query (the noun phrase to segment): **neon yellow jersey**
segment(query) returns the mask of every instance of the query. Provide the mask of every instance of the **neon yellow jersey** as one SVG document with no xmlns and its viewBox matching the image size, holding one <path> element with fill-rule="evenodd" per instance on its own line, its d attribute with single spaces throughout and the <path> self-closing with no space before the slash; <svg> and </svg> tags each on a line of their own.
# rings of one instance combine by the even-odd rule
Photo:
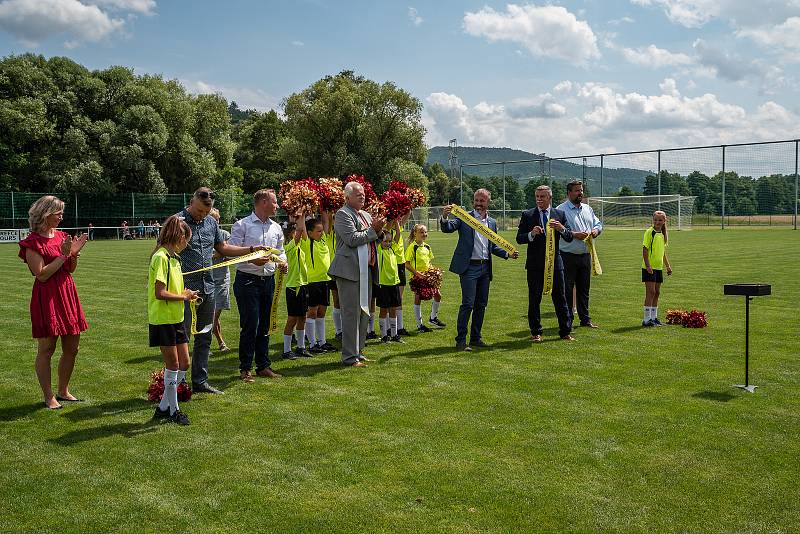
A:
<svg viewBox="0 0 800 534">
<path fill-rule="evenodd" d="M 389 286 L 394 286 L 400 284 L 399 271 L 395 252 L 392 247 L 384 248 L 379 245 L 378 247 L 378 260 L 379 282 L 380 285 Z"/>
<path fill-rule="evenodd" d="M 666 244 L 662 233 L 657 231 L 651 226 L 644 233 L 642 247 L 649 250 L 649 258 L 650 266 L 655 270 L 663 270 L 663 260 L 666 248 Z M 642 258 L 642 268 L 646 268 L 644 260 Z"/>
<path fill-rule="evenodd" d="M 330 250 L 328 246 L 328 234 L 323 234 L 319 240 L 305 239 L 301 240 L 301 246 L 307 261 L 308 283 L 321 282 L 329 281 L 331 279 L 327 274 L 331 261 L 331 257 Z"/>
<path fill-rule="evenodd" d="M 392 240 L 392 244 L 391 246 L 395 253 L 396 257 L 396 263 L 400 265 L 405 263 L 405 252 L 402 244 L 403 240 L 402 235 L 402 227 L 398 230 L 393 230 L 391 236 Z M 398 233 L 401 235 L 398 241 L 393 241 Z"/>
<path fill-rule="evenodd" d="M 420 246 L 415 242 L 413 242 L 407 247 L 405 257 L 406 261 L 410 262 L 412 267 L 417 271 L 422 272 L 427 271 L 431 264 L 434 257 L 431 247 L 424 241 Z"/>
<path fill-rule="evenodd" d="M 147 302 L 148 302 L 148 322 L 153 325 L 174 324 L 183 322 L 184 316 L 184 301 L 169 301 L 157 299 L 155 295 L 155 281 L 164 282 L 169 292 L 180 295 L 184 290 L 184 284 L 179 257 L 170 254 L 165 248 L 161 247 L 155 252 L 151 258 L 149 270 Z"/>
<path fill-rule="evenodd" d="M 294 239 L 290 239 L 284 245 L 284 250 L 287 258 L 288 266 L 288 271 L 285 284 L 287 288 L 297 288 L 308 284 L 308 273 L 306 259 L 302 244 L 299 245 Z M 301 242 L 309 240 L 306 236 L 301 241 Z"/>
</svg>

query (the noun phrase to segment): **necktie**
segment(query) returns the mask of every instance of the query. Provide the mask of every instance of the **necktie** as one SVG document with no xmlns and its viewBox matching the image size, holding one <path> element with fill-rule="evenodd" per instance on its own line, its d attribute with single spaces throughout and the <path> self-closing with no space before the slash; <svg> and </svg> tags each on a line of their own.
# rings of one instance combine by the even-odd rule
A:
<svg viewBox="0 0 800 534">
<path fill-rule="evenodd" d="M 548 211 L 546 210 L 541 211 L 542 228 L 545 229 L 547 225 L 548 217 Z"/>
<path fill-rule="evenodd" d="M 369 255 L 369 266 L 376 266 L 376 258 L 377 254 L 375 242 L 371 241 L 368 245 Z M 363 214 L 359 213 L 361 220 L 365 226 L 365 231 L 369 226 Z"/>
</svg>

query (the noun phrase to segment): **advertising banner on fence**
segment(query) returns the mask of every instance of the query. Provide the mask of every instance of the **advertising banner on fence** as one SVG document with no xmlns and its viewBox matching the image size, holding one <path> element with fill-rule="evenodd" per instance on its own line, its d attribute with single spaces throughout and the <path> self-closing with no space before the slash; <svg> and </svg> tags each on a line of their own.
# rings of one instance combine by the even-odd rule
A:
<svg viewBox="0 0 800 534">
<path fill-rule="evenodd" d="M 26 237 L 29 233 L 29 229 L 2 229 L 0 232 L 0 243 L 17 243 Z"/>
</svg>

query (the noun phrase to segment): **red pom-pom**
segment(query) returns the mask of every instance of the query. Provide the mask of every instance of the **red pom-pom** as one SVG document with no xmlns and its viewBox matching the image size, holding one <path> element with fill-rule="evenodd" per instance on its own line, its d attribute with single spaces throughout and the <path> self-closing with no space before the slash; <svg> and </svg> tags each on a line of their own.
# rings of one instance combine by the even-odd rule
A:
<svg viewBox="0 0 800 534">
<path fill-rule="evenodd" d="M 398 180 L 390 181 L 387 191 L 397 191 L 404 194 L 408 191 L 409 187 L 405 182 Z"/>
<path fill-rule="evenodd" d="M 283 182 L 280 188 L 279 195 L 283 200 L 281 207 L 291 215 L 295 215 L 301 212 L 308 213 L 316 213 L 320 205 L 317 182 L 310 178 L 294 181 L 288 180 Z"/>
<path fill-rule="evenodd" d="M 427 201 L 426 197 L 424 193 L 421 189 L 415 188 L 408 188 L 406 193 L 411 201 L 413 208 L 419 207 L 425 205 Z"/>
<path fill-rule="evenodd" d="M 420 296 L 421 300 L 428 300 L 432 299 L 441 286 L 443 275 L 442 270 L 434 266 L 430 266 L 428 270 L 424 272 L 419 272 L 413 276 L 410 282 L 410 286 L 413 292 Z"/>
<path fill-rule="evenodd" d="M 398 189 L 390 189 L 381 195 L 381 202 L 386 206 L 386 219 L 391 220 L 398 219 L 408 214 L 412 208 L 412 203 L 410 198 L 405 193 Z"/>
<path fill-rule="evenodd" d="M 685 318 L 685 316 L 689 313 L 684 310 L 678 309 L 667 309 L 666 319 L 668 324 L 677 325 L 683 325 Z"/>
<path fill-rule="evenodd" d="M 706 313 L 698 310 L 691 310 L 686 316 L 683 325 L 688 328 L 703 328 L 707 326 L 707 318 Z"/>
<path fill-rule="evenodd" d="M 148 400 L 151 402 L 160 402 L 163 396 L 164 390 L 164 368 L 152 372 L 150 378 L 150 383 L 147 390 Z M 180 402 L 186 402 L 190 400 L 192 396 L 192 390 L 186 382 L 181 382 L 177 387 L 177 397 Z"/>
<path fill-rule="evenodd" d="M 365 179 L 364 175 L 356 175 L 354 174 L 347 177 L 345 184 L 351 182 L 357 182 L 363 186 L 365 194 L 365 202 L 364 209 L 367 209 L 373 202 L 377 201 L 377 196 L 375 192 L 371 183 Z"/>
<path fill-rule="evenodd" d="M 320 200 L 320 210 L 327 212 L 334 212 L 341 208 L 344 204 L 345 199 L 342 181 L 337 178 L 319 178 L 318 192 Z"/>
<path fill-rule="evenodd" d="M 386 207 L 383 202 L 379 200 L 375 200 L 364 208 L 373 218 L 386 218 Z"/>
</svg>

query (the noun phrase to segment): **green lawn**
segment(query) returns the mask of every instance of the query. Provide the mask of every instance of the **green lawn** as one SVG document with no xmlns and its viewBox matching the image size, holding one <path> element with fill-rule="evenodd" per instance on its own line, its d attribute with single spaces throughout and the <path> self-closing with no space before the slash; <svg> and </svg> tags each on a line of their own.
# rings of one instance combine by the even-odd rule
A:
<svg viewBox="0 0 800 534">
<path fill-rule="evenodd" d="M 605 274 L 593 280 L 592 313 L 601 330 L 578 329 L 574 344 L 558 340 L 552 307 L 544 305 L 545 343 L 533 347 L 528 341 L 523 260 L 497 263 L 483 335 L 494 348 L 469 354 L 454 352 L 455 319 L 460 298 L 457 276 L 446 275 L 440 316 L 448 325 L 445 331 L 412 337 L 406 346 L 369 344 L 368 355 L 378 360 L 367 369 L 343 369 L 334 355 L 273 365 L 285 378 L 240 384 L 237 353 L 211 356 L 211 383 L 225 390 L 225 396 L 199 396 L 183 406 L 193 422 L 190 427 L 150 423 L 153 407 L 144 397 L 150 371 L 160 367 L 159 351 L 147 347 L 145 295 L 147 264 L 152 242 L 92 242 L 85 248 L 75 280 L 91 327 L 83 339 L 71 390 L 87 401 L 56 412 L 44 410 L 33 370 L 35 343 L 30 337 L 28 305 L 32 281 L 13 244 L 0 247 L 0 313 L 6 326 L 0 340 L 0 531 L 343 531 L 350 532 L 441 531 L 796 531 L 800 522 L 799 345 L 797 272 L 800 264 L 800 232 L 781 230 L 671 232 L 670 257 L 676 273 L 662 286 L 661 318 L 668 307 L 698 308 L 709 312 L 708 329 L 640 329 L 643 292 L 640 276 L 640 231 L 609 231 L 597 242 Z M 760 387 L 754 395 L 730 387 L 744 379 L 744 298 L 722 296 L 723 282 L 771 282 L 774 295 L 756 299 L 751 306 L 751 381 Z M 446 268 L 456 239 L 433 231 L 431 241 L 437 264 Z M 228 342 L 236 347 L 238 318 L 235 309 L 223 315 Z M 270 354 L 279 355 L 281 338 L 275 335 Z M 405 322 L 413 325 L 413 309 L 407 300 Z"/>
</svg>

